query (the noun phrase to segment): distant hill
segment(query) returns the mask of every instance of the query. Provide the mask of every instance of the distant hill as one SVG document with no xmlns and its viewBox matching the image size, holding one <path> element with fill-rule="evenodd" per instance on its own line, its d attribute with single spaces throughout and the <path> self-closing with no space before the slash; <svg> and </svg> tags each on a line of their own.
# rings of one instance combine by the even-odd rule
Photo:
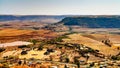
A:
<svg viewBox="0 0 120 68">
<path fill-rule="evenodd" d="M 120 28 L 120 16 L 75 16 L 77 17 L 73 16 L 75 17 L 67 17 L 62 20 L 59 22 L 58 21 L 59 25 L 61 22 L 63 25 L 72 26 L 78 26 L 92 28 Z"/>
<path fill-rule="evenodd" d="M 120 16 L 118 15 L 0 15 L 0 22 L 10 22 L 10 23 L 14 21 L 14 22 L 18 23 L 23 22 L 39 22 L 43 24 L 44 23 L 48 23 L 52 24 L 53 23 L 57 23 L 58 21 L 58 25 L 61 24 L 65 25 L 66 26 L 78 26 L 82 27 L 95 28 L 120 28 Z"/>
<path fill-rule="evenodd" d="M 52 15 L 15 15 L 17 16 L 13 15 L 0 15 L 0 22 L 11 21 L 28 21 L 41 22 L 50 23 L 57 22 L 63 19 L 64 18 L 66 17 L 64 16 L 60 15 L 62 16 Z"/>
</svg>

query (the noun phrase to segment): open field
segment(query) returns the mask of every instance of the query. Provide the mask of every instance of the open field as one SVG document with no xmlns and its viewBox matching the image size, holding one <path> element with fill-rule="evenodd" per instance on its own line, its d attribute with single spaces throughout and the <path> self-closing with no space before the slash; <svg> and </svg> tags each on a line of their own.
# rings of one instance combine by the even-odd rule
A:
<svg viewBox="0 0 120 68">
<path fill-rule="evenodd" d="M 39 29 L 47 25 L 46 23 L 37 22 L 23 21 L 9 21 L 5 22 L 0 22 L 0 28 L 13 28 L 17 29 L 15 28 L 20 29 L 32 29 L 36 28 Z"/>
<path fill-rule="evenodd" d="M 16 29 L 12 29 L 8 28 L 10 29 L 7 28 L 5 29 L 0 29 L 0 42 L 3 43 L 17 41 L 25 41 L 23 40 L 28 41 L 30 39 L 36 39 L 41 40 L 46 39 L 50 39 L 58 36 L 59 34 L 55 32 L 53 32 L 49 30 L 42 30 L 44 29 L 36 30 L 24 30 Z"/>
<path fill-rule="evenodd" d="M 120 52 L 116 49 L 112 47 L 110 47 L 104 44 L 99 40 L 96 39 L 101 39 L 99 38 L 104 39 L 105 39 L 105 36 L 107 35 L 102 36 L 98 34 L 95 35 L 94 33 L 94 36 L 91 37 L 91 35 L 84 36 L 80 34 L 72 34 L 67 36 L 69 36 L 69 39 L 62 39 L 65 41 L 63 42 L 72 43 L 84 44 L 84 45 L 89 47 L 95 49 L 99 50 L 100 52 L 106 55 L 115 55 L 119 53 Z M 118 40 L 113 40 L 114 42 Z M 114 36 L 114 37 L 118 38 L 115 36 Z M 111 38 L 112 40 L 112 35 Z M 119 35 L 119 37 L 120 37 L 120 36 Z"/>
<path fill-rule="evenodd" d="M 118 28 L 83 28 L 79 26 L 71 26 L 69 27 L 73 30 L 71 31 L 78 32 L 91 33 L 98 33 L 99 34 L 104 33 L 108 33 L 119 34 L 120 33 L 120 29 Z"/>
<path fill-rule="evenodd" d="M 112 34 L 91 34 L 87 35 L 83 35 L 83 36 L 96 40 L 101 41 L 106 39 L 110 39 L 113 43 L 119 43 L 120 39 L 120 35 Z"/>
</svg>

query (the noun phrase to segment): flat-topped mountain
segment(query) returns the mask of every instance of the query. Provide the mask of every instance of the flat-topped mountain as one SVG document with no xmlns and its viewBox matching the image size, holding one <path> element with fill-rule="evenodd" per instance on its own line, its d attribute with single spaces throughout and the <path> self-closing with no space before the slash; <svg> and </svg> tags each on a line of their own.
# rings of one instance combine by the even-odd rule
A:
<svg viewBox="0 0 120 68">
<path fill-rule="evenodd" d="M 61 23 L 68 26 L 78 26 L 92 28 L 120 28 L 120 16 L 78 16 L 74 17 L 67 17 L 62 20 L 63 21 L 61 21 L 57 23 Z"/>
</svg>

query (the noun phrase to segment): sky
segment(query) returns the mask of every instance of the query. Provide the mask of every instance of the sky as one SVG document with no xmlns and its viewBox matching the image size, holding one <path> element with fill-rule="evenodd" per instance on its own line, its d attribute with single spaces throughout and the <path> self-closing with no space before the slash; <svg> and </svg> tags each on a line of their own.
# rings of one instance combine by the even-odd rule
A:
<svg viewBox="0 0 120 68">
<path fill-rule="evenodd" d="M 120 15 L 120 0 L 0 0 L 0 14 L 15 15 Z"/>
</svg>

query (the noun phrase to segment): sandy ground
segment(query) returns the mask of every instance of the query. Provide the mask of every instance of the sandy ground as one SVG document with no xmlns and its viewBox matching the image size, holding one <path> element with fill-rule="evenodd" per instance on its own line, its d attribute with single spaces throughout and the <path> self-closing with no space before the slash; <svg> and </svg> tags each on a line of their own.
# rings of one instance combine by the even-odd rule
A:
<svg viewBox="0 0 120 68">
<path fill-rule="evenodd" d="M 44 55 L 44 54 L 46 51 L 46 49 L 44 49 L 40 51 L 34 50 L 28 51 L 28 54 L 24 55 L 21 55 L 22 50 L 16 50 L 4 52 L 1 56 L 1 57 L 10 56 L 17 56 L 22 59 L 26 58 L 27 59 L 33 58 L 38 59 L 42 59 L 49 58 L 50 54 L 52 57 L 53 55 L 55 59 L 55 55 L 56 56 L 61 53 L 60 51 L 56 51 L 52 53 L 51 53 L 48 55 Z"/>
<path fill-rule="evenodd" d="M 44 52 L 46 52 L 46 50 L 38 51 L 37 51 L 32 50 L 27 53 L 29 54 L 23 55 L 19 55 L 19 58 L 23 58 L 21 59 L 26 58 L 28 59 L 33 58 L 40 59 L 44 57 Z"/>
<path fill-rule="evenodd" d="M 39 51 L 33 50 L 29 51 L 28 54 L 24 55 L 19 55 L 19 58 L 23 59 L 24 58 L 30 59 L 31 58 L 40 59 L 49 58 L 49 55 L 44 55 L 44 54 L 46 51 L 46 49 L 41 50 L 43 51 Z M 52 55 L 56 55 L 60 53 L 57 51 L 54 52 L 49 54 Z"/>
<path fill-rule="evenodd" d="M 16 56 L 20 54 L 21 52 L 21 50 L 17 51 L 19 50 L 14 50 L 12 51 L 8 51 L 2 54 L 2 57 L 9 56 Z"/>
</svg>

